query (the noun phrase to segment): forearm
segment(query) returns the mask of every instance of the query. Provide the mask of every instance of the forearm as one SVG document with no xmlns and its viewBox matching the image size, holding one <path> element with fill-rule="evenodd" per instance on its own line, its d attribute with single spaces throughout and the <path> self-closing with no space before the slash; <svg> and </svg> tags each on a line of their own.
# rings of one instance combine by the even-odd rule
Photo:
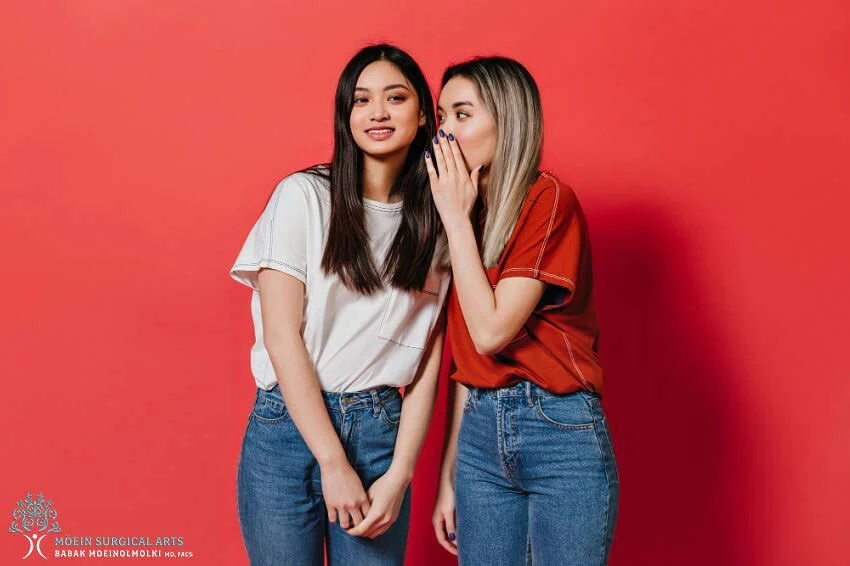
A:
<svg viewBox="0 0 850 566">
<path fill-rule="evenodd" d="M 446 434 L 444 442 L 443 455 L 440 472 L 440 481 L 453 485 L 454 481 L 455 467 L 457 452 L 457 448 L 460 426 L 463 416 L 463 408 L 469 393 L 467 388 L 462 384 L 458 382 L 454 382 L 454 386 L 449 395 L 449 404 L 447 407 L 447 415 Z"/>
<path fill-rule="evenodd" d="M 344 450 L 325 406 L 320 385 L 311 359 L 301 336 L 296 331 L 284 333 L 266 341 L 266 345 L 289 415 L 312 453 L 321 466 L 346 461 Z"/>
<path fill-rule="evenodd" d="M 492 333 L 500 328 L 497 320 L 496 297 L 488 278 L 480 256 L 472 225 L 468 218 L 461 218 L 446 226 L 452 267 L 452 275 L 462 313 L 471 337 L 476 344 L 489 343 Z"/>
<path fill-rule="evenodd" d="M 442 318 L 432 337 L 431 343 L 416 378 L 406 389 L 403 401 L 398 433 L 391 468 L 391 472 L 400 474 L 406 481 L 411 482 L 416 462 L 427 434 L 434 406 L 438 384 L 444 337 Z"/>
</svg>

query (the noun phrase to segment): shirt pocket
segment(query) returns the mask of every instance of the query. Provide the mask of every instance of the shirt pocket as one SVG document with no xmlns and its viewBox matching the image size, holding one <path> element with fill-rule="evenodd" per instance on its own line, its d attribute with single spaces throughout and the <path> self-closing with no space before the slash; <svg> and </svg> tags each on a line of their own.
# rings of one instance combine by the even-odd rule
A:
<svg viewBox="0 0 850 566">
<path fill-rule="evenodd" d="M 378 337 L 401 346 L 418 349 L 424 349 L 439 310 L 440 277 L 432 274 L 428 277 L 424 290 L 408 291 L 392 288 L 388 294 L 387 303 L 378 332 Z"/>
</svg>

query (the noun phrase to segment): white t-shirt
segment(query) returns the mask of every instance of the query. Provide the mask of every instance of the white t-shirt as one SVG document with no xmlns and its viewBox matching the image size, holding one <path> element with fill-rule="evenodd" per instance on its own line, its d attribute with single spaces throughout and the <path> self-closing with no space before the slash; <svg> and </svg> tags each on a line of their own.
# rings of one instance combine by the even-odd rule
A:
<svg viewBox="0 0 850 566">
<path fill-rule="evenodd" d="M 389 285 L 370 296 L 362 295 L 347 288 L 336 275 L 326 276 L 321 267 L 331 210 L 330 193 L 327 180 L 313 174 L 298 172 L 283 179 L 275 189 L 265 209 L 250 232 L 230 272 L 234 279 L 252 288 L 251 308 L 256 340 L 251 350 L 251 367 L 257 386 L 269 390 L 277 381 L 268 353 L 264 347 L 257 273 L 261 268 L 270 268 L 290 274 L 305 283 L 305 306 L 302 335 L 323 390 L 337 392 L 360 391 L 381 385 L 404 386 L 412 381 L 448 290 L 450 275 L 432 268 L 423 291 L 402 291 Z M 375 264 L 380 274 L 384 258 L 400 225 L 402 203 L 385 203 L 363 198 L 365 220 Z"/>
</svg>

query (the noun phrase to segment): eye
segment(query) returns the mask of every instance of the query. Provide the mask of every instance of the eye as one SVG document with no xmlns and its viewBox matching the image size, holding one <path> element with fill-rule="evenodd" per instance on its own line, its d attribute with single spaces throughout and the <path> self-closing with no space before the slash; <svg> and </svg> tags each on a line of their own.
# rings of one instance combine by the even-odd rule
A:
<svg viewBox="0 0 850 566">
<path fill-rule="evenodd" d="M 355 97 L 354 102 L 356 104 L 362 104 L 367 102 L 368 100 L 367 98 L 363 97 Z"/>
<path fill-rule="evenodd" d="M 463 121 L 462 120 L 469 117 L 469 115 L 467 113 L 463 112 L 458 112 L 457 111 L 456 116 L 459 121 Z"/>
<path fill-rule="evenodd" d="M 405 96 L 399 95 L 391 95 L 388 100 L 402 102 L 406 100 Z"/>
<path fill-rule="evenodd" d="M 445 118 L 445 116 L 441 114 L 438 114 L 437 121 L 441 124 L 444 122 Z"/>
</svg>

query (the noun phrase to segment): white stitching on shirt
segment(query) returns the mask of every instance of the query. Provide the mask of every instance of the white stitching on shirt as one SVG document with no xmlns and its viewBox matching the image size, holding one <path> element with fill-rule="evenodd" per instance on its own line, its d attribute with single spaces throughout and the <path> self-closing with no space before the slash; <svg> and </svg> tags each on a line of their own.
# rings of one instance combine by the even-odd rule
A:
<svg viewBox="0 0 850 566">
<path fill-rule="evenodd" d="M 585 386 L 591 388 L 586 378 L 578 365 L 574 356 L 572 347 L 569 341 L 564 333 L 559 331 L 568 349 L 568 352 L 571 359 L 573 365 L 577 372 L 580 379 Z"/>
<path fill-rule="evenodd" d="M 553 177 L 542 173 L 542 175 L 554 182 L 556 191 L 555 198 L 549 224 L 546 235 L 542 244 L 540 250 L 534 270 L 535 272 L 539 271 L 539 266 L 541 262 L 544 251 L 549 238 L 550 237 L 559 200 L 560 192 L 560 186 L 557 180 Z"/>
<path fill-rule="evenodd" d="M 565 281 L 574 287 L 575 285 L 571 279 L 540 270 L 536 270 L 532 268 L 524 267 L 519 268 L 508 268 L 502 271 L 500 276 L 509 271 L 528 271 L 535 272 L 538 274 L 543 274 L 553 278 L 558 279 Z"/>
<path fill-rule="evenodd" d="M 263 263 L 271 263 L 287 267 L 305 276 L 306 278 L 306 271 L 299 268 L 293 265 L 283 262 L 272 259 L 261 259 L 260 261 L 251 263 L 240 263 L 233 266 L 233 270 L 236 271 L 241 270 L 241 268 L 254 268 L 261 265 Z"/>
</svg>

